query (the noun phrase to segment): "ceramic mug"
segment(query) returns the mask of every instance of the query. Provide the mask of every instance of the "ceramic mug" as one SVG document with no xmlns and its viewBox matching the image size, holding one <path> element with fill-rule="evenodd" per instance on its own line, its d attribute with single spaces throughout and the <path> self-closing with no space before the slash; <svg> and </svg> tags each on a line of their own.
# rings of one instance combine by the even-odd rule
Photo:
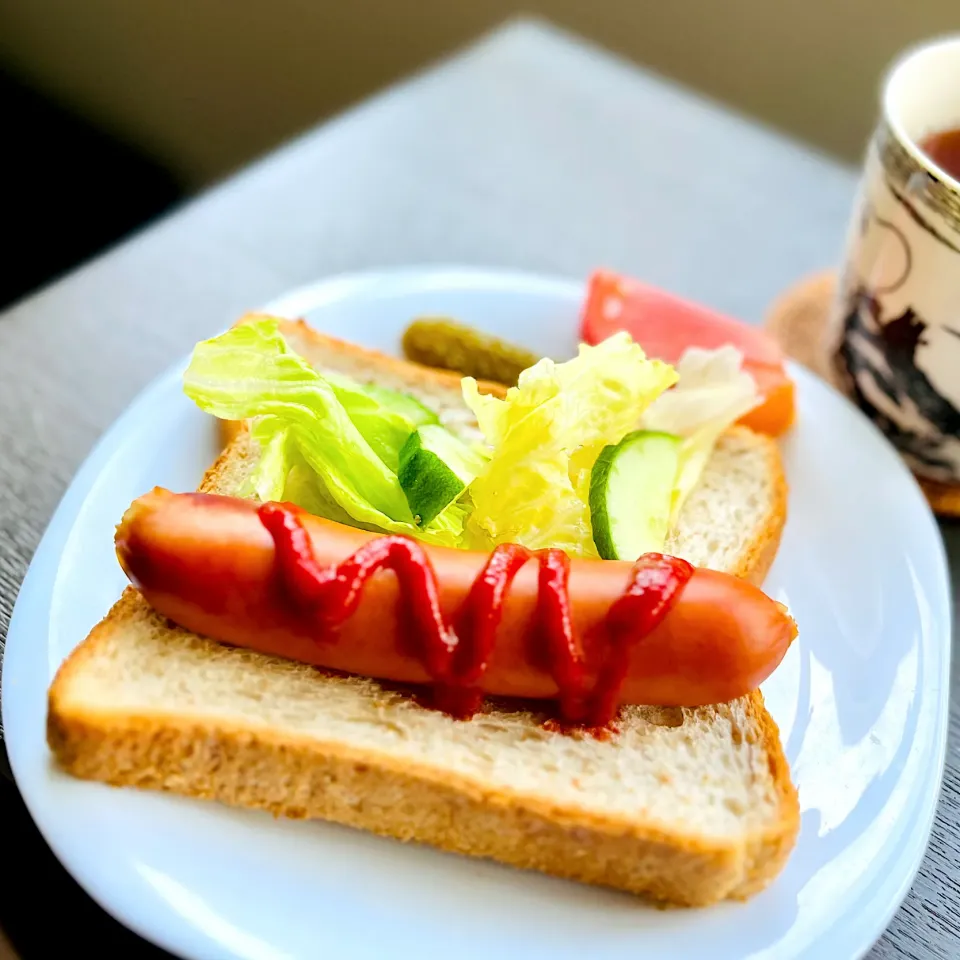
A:
<svg viewBox="0 0 960 960">
<path fill-rule="evenodd" d="M 960 128 L 960 36 L 939 40 L 910 51 L 892 67 L 883 85 L 881 117 L 868 148 L 857 204 L 847 240 L 846 257 L 828 330 L 827 348 L 841 385 L 856 403 L 886 434 L 918 475 L 942 482 L 960 484 L 960 182 L 928 158 L 921 145 L 931 135 Z"/>
</svg>

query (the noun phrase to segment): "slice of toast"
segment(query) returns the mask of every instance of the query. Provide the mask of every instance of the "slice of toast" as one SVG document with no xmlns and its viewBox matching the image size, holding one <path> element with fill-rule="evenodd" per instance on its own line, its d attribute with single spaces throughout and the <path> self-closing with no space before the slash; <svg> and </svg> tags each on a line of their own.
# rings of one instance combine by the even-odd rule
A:
<svg viewBox="0 0 960 960">
<path fill-rule="evenodd" d="M 119 785 L 165 790 L 298 818 L 323 818 L 393 837 L 690 906 L 749 896 L 766 885 L 780 870 L 797 838 L 799 806 L 775 726 L 758 692 L 729 703 L 698 709 L 625 707 L 618 733 L 608 741 L 545 730 L 542 717 L 512 704 L 488 704 L 473 720 L 461 721 L 419 706 L 406 694 L 366 678 L 341 676 L 217 643 L 179 628 L 155 613 L 131 587 L 61 667 L 49 693 L 48 742 L 59 763 L 73 775 Z M 772 562 L 785 518 L 786 487 L 777 446 L 769 439 L 735 427 L 722 438 L 670 541 L 670 552 L 760 582 Z M 458 377 L 365 351 L 291 323 L 283 330 L 293 346 L 316 366 L 413 393 L 461 436 L 476 433 L 476 425 L 461 399 Z M 231 426 L 231 442 L 200 484 L 203 491 L 236 495 L 259 453 L 243 424 Z"/>
</svg>

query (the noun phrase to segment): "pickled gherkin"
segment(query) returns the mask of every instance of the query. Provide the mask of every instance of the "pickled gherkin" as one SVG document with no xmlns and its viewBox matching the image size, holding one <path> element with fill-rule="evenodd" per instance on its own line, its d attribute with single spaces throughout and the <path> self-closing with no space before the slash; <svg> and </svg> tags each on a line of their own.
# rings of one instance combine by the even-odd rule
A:
<svg viewBox="0 0 960 960">
<path fill-rule="evenodd" d="M 520 373 L 537 362 L 540 358 L 526 349 L 445 318 L 425 318 L 415 319 L 406 329 L 401 343 L 407 359 L 428 366 L 457 372 L 478 379 L 515 386 Z"/>
</svg>

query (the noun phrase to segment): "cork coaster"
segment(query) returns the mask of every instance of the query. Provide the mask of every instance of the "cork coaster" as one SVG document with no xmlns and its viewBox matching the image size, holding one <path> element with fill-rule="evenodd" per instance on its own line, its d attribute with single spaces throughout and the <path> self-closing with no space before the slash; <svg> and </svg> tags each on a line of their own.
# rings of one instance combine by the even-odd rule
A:
<svg viewBox="0 0 960 960">
<path fill-rule="evenodd" d="M 786 354 L 836 387 L 836 379 L 820 346 L 836 284 L 836 276 L 831 270 L 807 277 L 786 291 L 771 306 L 765 322 L 767 328 L 778 341 Z M 917 477 L 918 481 L 931 507 L 938 516 L 960 518 L 960 486 L 943 484 Z"/>
</svg>

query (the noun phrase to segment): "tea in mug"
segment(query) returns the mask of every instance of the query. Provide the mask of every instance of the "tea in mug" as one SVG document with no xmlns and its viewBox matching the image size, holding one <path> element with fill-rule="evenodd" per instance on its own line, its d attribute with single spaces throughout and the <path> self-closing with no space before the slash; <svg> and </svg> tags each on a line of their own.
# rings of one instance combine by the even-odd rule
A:
<svg viewBox="0 0 960 960">
<path fill-rule="evenodd" d="M 946 173 L 955 179 L 960 180 L 960 127 L 928 135 L 920 141 L 920 147 L 931 160 Z"/>
</svg>

